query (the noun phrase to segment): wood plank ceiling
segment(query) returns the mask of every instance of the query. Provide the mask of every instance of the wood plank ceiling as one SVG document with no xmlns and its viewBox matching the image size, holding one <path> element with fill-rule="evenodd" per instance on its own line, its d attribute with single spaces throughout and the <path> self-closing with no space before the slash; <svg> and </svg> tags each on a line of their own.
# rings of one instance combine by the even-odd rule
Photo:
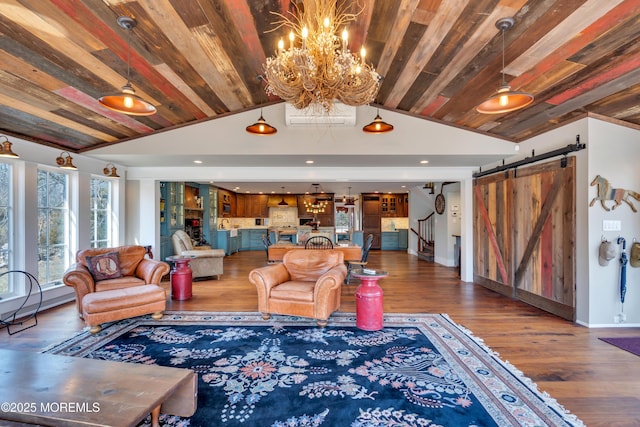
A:
<svg viewBox="0 0 640 427">
<path fill-rule="evenodd" d="M 268 99 L 257 77 L 267 56 L 271 56 L 282 33 L 273 30 L 274 11 L 283 13 L 291 7 L 289 0 L 1 0 L 0 5 L 0 132 L 76 152 L 115 143 L 171 127 L 185 125 L 245 110 L 280 99 Z M 359 0 L 364 9 L 350 29 L 350 46 L 367 46 L 367 58 L 384 78 L 376 103 L 383 109 L 393 110 L 518 141 L 588 113 L 623 121 L 640 128 L 640 0 Z M 474 108 L 500 86 L 502 66 L 502 37 L 494 23 L 502 17 L 514 17 L 516 25 L 505 33 L 505 77 L 513 89 L 535 94 L 535 102 L 521 111 L 498 115 L 478 114 Z M 118 92 L 126 80 L 129 49 L 131 82 L 139 95 L 159 108 L 156 115 L 145 117 L 126 116 L 103 108 L 96 100 L 102 95 Z M 123 15 L 136 18 L 138 26 L 128 33 L 117 25 L 116 17 Z"/>
</svg>

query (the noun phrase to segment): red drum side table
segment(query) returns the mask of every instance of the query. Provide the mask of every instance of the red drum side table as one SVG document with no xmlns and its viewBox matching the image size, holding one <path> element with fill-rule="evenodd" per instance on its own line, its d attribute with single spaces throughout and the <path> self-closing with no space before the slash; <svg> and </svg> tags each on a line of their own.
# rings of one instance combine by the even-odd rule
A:
<svg viewBox="0 0 640 427">
<path fill-rule="evenodd" d="M 196 256 L 171 256 L 166 258 L 166 261 L 174 263 L 170 273 L 171 291 L 171 298 L 175 300 L 186 300 L 192 298 L 192 272 L 189 263 Z"/>
<path fill-rule="evenodd" d="M 388 276 L 387 271 L 375 271 L 375 273 L 366 273 L 361 269 L 353 270 L 351 275 L 361 280 L 361 283 L 356 290 L 355 294 L 356 302 L 356 327 L 368 331 L 376 331 L 383 328 L 383 291 L 377 282 L 381 279 Z"/>
</svg>

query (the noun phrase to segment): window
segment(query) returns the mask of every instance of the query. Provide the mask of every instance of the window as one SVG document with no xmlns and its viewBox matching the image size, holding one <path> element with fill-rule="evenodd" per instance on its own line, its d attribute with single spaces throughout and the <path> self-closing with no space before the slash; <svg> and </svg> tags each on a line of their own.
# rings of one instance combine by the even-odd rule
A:
<svg viewBox="0 0 640 427">
<path fill-rule="evenodd" d="M 60 283 L 65 270 L 68 265 L 70 232 L 69 227 L 69 179 L 67 174 L 38 169 L 38 280 L 43 287 Z"/>
<path fill-rule="evenodd" d="M 12 185 L 11 174 L 12 170 L 11 165 L 4 163 L 0 163 L 0 274 L 4 273 L 13 268 L 12 249 L 11 239 L 12 233 L 12 215 L 13 213 L 11 200 L 12 190 Z M 14 291 L 12 281 L 9 280 L 9 275 L 5 275 L 0 278 L 0 298 L 10 296 Z"/>
<path fill-rule="evenodd" d="M 111 206 L 112 186 L 109 180 L 97 178 L 91 178 L 91 205 L 90 209 L 91 215 L 90 223 L 91 239 L 90 244 L 92 248 L 112 247 L 111 237 L 112 233 L 111 226 Z"/>
</svg>

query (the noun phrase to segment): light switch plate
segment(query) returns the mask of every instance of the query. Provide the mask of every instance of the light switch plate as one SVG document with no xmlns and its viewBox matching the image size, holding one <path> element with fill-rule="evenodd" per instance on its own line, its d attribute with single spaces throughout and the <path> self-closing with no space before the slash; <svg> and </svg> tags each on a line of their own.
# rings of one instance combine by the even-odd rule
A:
<svg viewBox="0 0 640 427">
<path fill-rule="evenodd" d="M 621 231 L 621 221 L 619 220 L 603 220 L 603 231 Z"/>
</svg>

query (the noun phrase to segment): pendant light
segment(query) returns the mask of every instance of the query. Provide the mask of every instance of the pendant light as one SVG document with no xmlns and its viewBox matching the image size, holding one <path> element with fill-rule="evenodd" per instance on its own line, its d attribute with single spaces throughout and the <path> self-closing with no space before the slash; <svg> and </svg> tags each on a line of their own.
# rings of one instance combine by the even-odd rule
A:
<svg viewBox="0 0 640 427">
<path fill-rule="evenodd" d="M 272 135 L 277 133 L 277 129 L 266 122 L 263 117 L 262 112 L 262 108 L 261 110 L 260 117 L 257 122 L 251 125 L 246 127 L 246 132 L 257 135 Z"/>
<path fill-rule="evenodd" d="M 128 43 L 127 48 L 127 82 L 121 89 L 121 93 L 112 95 L 105 95 L 99 98 L 100 104 L 114 111 L 130 115 L 143 116 L 152 115 L 156 113 L 156 108 L 151 104 L 136 95 L 130 81 L 130 47 Z M 126 16 L 119 16 L 117 20 L 118 25 L 125 30 L 130 31 L 137 25 L 136 19 Z"/>
<path fill-rule="evenodd" d="M 525 107 L 533 102 L 534 98 L 531 94 L 524 92 L 516 91 L 512 91 L 505 79 L 505 61 L 504 56 L 505 49 L 504 32 L 512 27 L 515 22 L 513 18 L 502 18 L 495 23 L 496 27 L 502 32 L 502 81 L 501 85 L 495 94 L 476 107 L 477 112 L 485 114 L 499 114 L 514 111 Z"/>
<path fill-rule="evenodd" d="M 395 128 L 393 126 L 383 121 L 379 114 L 379 110 L 378 108 L 376 116 L 372 122 L 364 126 L 362 129 L 365 133 L 377 134 L 386 133 L 391 131 Z"/>
<path fill-rule="evenodd" d="M 257 122 L 251 125 L 246 127 L 246 131 L 251 134 L 258 135 L 273 135 L 277 133 L 277 129 L 266 122 L 263 116 L 262 111 L 262 107 L 260 111 L 260 116 Z M 261 84 L 264 80 L 264 76 L 259 75 L 255 77 Z"/>
<path fill-rule="evenodd" d="M 284 191 L 285 187 L 283 185 L 282 190 L 282 199 L 278 204 L 278 206 L 282 206 L 282 207 L 290 205 L 285 201 L 284 196 Z"/>
<path fill-rule="evenodd" d="M 1 135 L 0 138 L 4 138 L 6 140 L 1 142 L 0 153 L 0 157 L 9 158 L 20 158 L 17 154 L 12 151 L 12 144 L 5 135 Z"/>
<path fill-rule="evenodd" d="M 355 205 L 355 201 L 353 197 L 352 199 L 350 192 L 352 187 L 348 187 L 348 197 L 344 198 L 343 199 L 344 205 L 347 206 L 353 206 Z"/>
</svg>

